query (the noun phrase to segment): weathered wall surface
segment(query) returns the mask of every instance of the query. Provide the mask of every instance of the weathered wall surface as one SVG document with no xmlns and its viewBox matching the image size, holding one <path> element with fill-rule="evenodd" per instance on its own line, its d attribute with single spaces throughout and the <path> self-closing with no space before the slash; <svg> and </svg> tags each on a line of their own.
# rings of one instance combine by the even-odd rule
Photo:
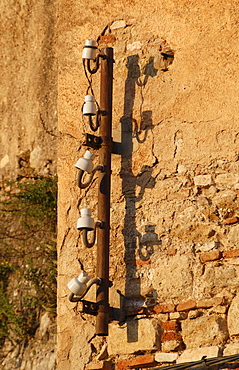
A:
<svg viewBox="0 0 239 370">
<path fill-rule="evenodd" d="M 238 105 L 238 60 L 238 1 L 137 1 L 99 1 L 61 0 L 59 4 L 59 41 L 59 72 L 58 99 L 60 136 L 58 165 L 59 179 L 59 216 L 58 369 L 107 369 L 116 364 L 117 369 L 145 368 L 162 363 L 191 361 L 206 355 L 210 357 L 238 352 L 238 330 L 239 218 L 238 209 L 239 173 L 238 146 L 239 142 Z M 80 208 L 89 207 L 97 220 L 97 180 L 86 190 L 77 189 L 75 161 L 85 153 L 83 132 L 90 132 L 88 125 L 82 121 L 81 109 L 87 85 L 82 65 L 81 54 L 85 39 L 97 39 L 108 24 L 105 34 L 99 40 L 99 47 L 112 46 L 115 54 L 114 74 L 113 137 L 121 145 L 122 155 L 112 154 L 111 242 L 110 257 L 110 278 L 113 282 L 111 304 L 116 308 L 119 300 L 118 289 L 125 298 L 126 315 L 131 316 L 120 326 L 115 322 L 110 323 L 108 338 L 94 338 L 95 318 L 81 313 L 80 304 L 69 303 L 67 282 L 80 272 L 79 258 L 89 276 L 96 277 L 96 246 L 87 251 L 75 227 Z M 161 52 L 171 53 L 175 55 L 169 66 L 165 65 Z M 93 77 L 94 93 L 99 96 L 99 74 Z M 93 288 L 85 298 L 95 300 Z"/>
<path fill-rule="evenodd" d="M 0 5 L 0 73 L 1 77 L 0 90 L 0 182 L 7 180 L 19 180 L 23 177 L 27 177 L 56 174 L 57 152 L 57 62 L 56 53 L 56 0 L 50 0 L 8 0 L 1 0 Z M 2 369 L 43 369 L 53 370 L 56 365 L 56 355 L 55 322 L 51 321 L 47 313 L 41 319 L 41 324 L 34 339 L 21 343 L 6 342 L 0 353 Z M 1 315 L 1 320 L 4 320 L 4 315 Z"/>
<path fill-rule="evenodd" d="M 0 173 L 1 179 L 6 179 L 32 175 L 33 173 L 56 174 L 56 152 L 57 118 L 56 100 L 57 96 L 57 67 L 55 51 L 56 31 L 55 27 L 56 7 L 55 1 L 11 1 L 3 0 L 0 5 L 1 29 L 1 50 L 0 55 L 1 61 L 0 65 L 1 77 L 0 92 L 1 100 L 0 105 L 1 125 L 0 148 Z"/>
</svg>

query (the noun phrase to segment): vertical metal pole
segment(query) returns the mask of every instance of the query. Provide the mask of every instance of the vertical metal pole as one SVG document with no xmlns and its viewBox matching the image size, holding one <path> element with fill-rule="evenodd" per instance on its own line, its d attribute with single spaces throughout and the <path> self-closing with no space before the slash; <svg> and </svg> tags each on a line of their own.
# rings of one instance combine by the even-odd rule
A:
<svg viewBox="0 0 239 370">
<path fill-rule="evenodd" d="M 96 319 L 96 335 L 108 336 L 109 308 L 108 298 L 109 292 L 109 248 L 110 226 L 110 187 L 111 165 L 112 139 L 112 97 L 113 75 L 113 48 L 105 48 L 100 52 L 106 57 L 101 60 L 101 73 L 100 96 L 100 109 L 104 112 L 101 118 L 101 123 L 99 132 L 102 139 L 102 145 L 99 151 L 99 163 L 105 166 L 105 172 L 99 174 L 98 208 L 98 217 L 99 221 L 103 222 L 103 228 L 97 230 L 97 275 L 101 280 L 102 282 L 97 291 L 96 301 L 98 306 L 98 313 Z"/>
</svg>

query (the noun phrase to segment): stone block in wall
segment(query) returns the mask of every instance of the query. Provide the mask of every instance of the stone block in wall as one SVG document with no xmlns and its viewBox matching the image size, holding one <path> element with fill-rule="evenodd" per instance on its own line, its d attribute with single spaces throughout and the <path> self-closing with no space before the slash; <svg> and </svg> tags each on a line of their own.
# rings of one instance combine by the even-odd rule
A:
<svg viewBox="0 0 239 370">
<path fill-rule="evenodd" d="M 182 337 L 187 349 L 196 348 L 209 345 L 221 345 L 227 340 L 228 336 L 227 321 L 225 315 L 220 315 L 213 314 L 209 315 L 204 315 L 200 317 L 196 318 L 192 320 L 188 319 L 181 322 L 182 328 Z"/>
<path fill-rule="evenodd" d="M 174 256 L 164 256 L 161 254 L 154 253 L 151 258 L 154 273 L 152 277 L 152 285 L 156 287 L 160 283 L 160 298 L 162 302 L 167 302 L 169 299 L 169 291 L 170 293 L 170 300 L 183 300 L 186 295 L 188 297 L 191 292 L 192 288 L 192 283 L 193 277 L 191 271 L 189 267 L 193 262 L 192 256 L 188 255 L 181 255 L 177 254 Z"/>
<path fill-rule="evenodd" d="M 166 341 L 161 344 L 161 350 L 166 353 L 172 352 L 173 351 L 177 351 L 182 349 L 182 340 L 168 340 L 170 341 Z"/>
<path fill-rule="evenodd" d="M 210 251 L 216 247 L 216 243 L 215 241 L 211 241 L 209 242 L 208 242 L 204 244 L 197 247 L 196 246 L 196 251 L 206 252 Z"/>
<path fill-rule="evenodd" d="M 186 362 L 197 361 L 201 360 L 203 356 L 207 356 L 207 358 L 216 357 L 218 356 L 219 348 L 220 347 L 214 346 L 207 346 L 209 347 L 204 347 L 193 349 L 186 349 L 177 360 L 177 363 L 182 363 Z"/>
<path fill-rule="evenodd" d="M 212 202 L 213 200 L 213 205 L 217 206 L 219 208 L 226 208 L 230 207 L 235 200 L 237 196 L 237 195 L 236 191 L 235 191 L 227 189 L 219 192 L 213 197 Z"/>
<path fill-rule="evenodd" d="M 220 174 L 215 177 L 215 184 L 218 186 L 226 187 L 234 185 L 238 183 L 239 181 L 239 176 L 238 174 L 226 173 L 224 174 Z"/>
<path fill-rule="evenodd" d="M 114 21 L 110 27 L 111 30 L 117 30 L 115 29 L 125 28 L 126 26 L 126 21 L 124 20 L 116 20 L 118 21 Z"/>
<path fill-rule="evenodd" d="M 212 179 L 211 175 L 198 175 L 194 177 L 194 182 L 195 186 L 203 187 L 207 187 L 211 185 L 212 185 Z"/>
<path fill-rule="evenodd" d="M 111 355 L 129 354 L 139 351 L 145 351 L 155 349 L 157 348 L 158 337 L 159 335 L 158 320 L 154 319 L 141 319 L 143 320 L 128 322 L 123 328 L 113 323 L 109 325 L 108 348 L 108 353 L 111 357 Z"/>
<path fill-rule="evenodd" d="M 210 266 L 206 267 L 204 275 L 201 278 L 200 284 L 204 288 L 206 292 L 210 292 L 212 288 L 215 295 L 216 294 L 220 294 L 221 292 L 221 288 L 224 287 L 228 286 L 230 283 L 230 286 L 234 285 L 237 286 L 238 284 L 238 275 L 237 268 L 234 266 L 223 265 L 221 266 Z"/>
<path fill-rule="evenodd" d="M 155 361 L 162 363 L 172 362 L 176 361 L 176 360 L 178 357 L 178 353 L 171 353 L 163 352 L 159 352 L 155 354 Z"/>
<path fill-rule="evenodd" d="M 200 316 L 201 316 L 201 312 L 198 310 L 192 310 L 188 312 L 188 318 L 190 319 L 194 319 Z"/>
<path fill-rule="evenodd" d="M 189 300 L 185 302 L 181 302 L 181 303 L 177 305 L 176 310 L 179 311 L 188 311 L 192 309 L 196 308 L 196 301 L 192 299 Z"/>
<path fill-rule="evenodd" d="M 228 241 L 232 243 L 238 243 L 239 241 L 239 225 L 235 225 L 237 226 L 232 226 L 228 234 Z"/>
<path fill-rule="evenodd" d="M 170 321 L 171 320 L 184 320 L 188 317 L 188 313 L 186 312 L 173 312 L 169 314 Z"/>
<path fill-rule="evenodd" d="M 209 314 L 212 313 L 225 314 L 227 311 L 228 307 L 226 306 L 219 306 L 221 305 L 213 307 L 208 311 Z"/>
<path fill-rule="evenodd" d="M 230 336 L 237 335 L 239 335 L 239 314 L 238 316 L 239 308 L 239 294 L 235 296 L 235 297 L 232 301 L 232 302 L 228 311 L 228 329 Z"/>
<path fill-rule="evenodd" d="M 198 301 L 197 302 L 197 308 L 208 308 L 219 305 L 223 305 L 225 302 L 225 301 L 224 297 L 213 297 L 215 298 L 202 299 Z"/>
<path fill-rule="evenodd" d="M 232 355 L 237 354 L 239 353 L 239 343 L 230 343 L 226 345 L 223 351 L 223 356 L 228 356 Z"/>
</svg>

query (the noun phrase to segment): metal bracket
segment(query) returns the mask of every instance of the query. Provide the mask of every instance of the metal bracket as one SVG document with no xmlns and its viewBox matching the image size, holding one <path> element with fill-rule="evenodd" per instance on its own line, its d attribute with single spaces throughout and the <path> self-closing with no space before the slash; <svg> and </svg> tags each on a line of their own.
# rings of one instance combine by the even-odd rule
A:
<svg viewBox="0 0 239 370">
<path fill-rule="evenodd" d="M 99 149 L 101 148 L 102 138 L 91 134 L 86 133 L 85 135 L 86 139 L 85 137 L 85 142 L 82 144 L 85 146 L 90 147 L 94 149 Z"/>
<path fill-rule="evenodd" d="M 94 302 L 92 302 L 83 300 L 81 301 L 83 305 L 82 312 L 83 312 L 87 314 L 96 316 L 98 312 L 98 308 L 96 303 Z"/>
<path fill-rule="evenodd" d="M 98 149 L 97 150 L 101 148 L 101 145 L 103 141 L 101 137 L 95 136 L 96 135 L 86 133 L 85 136 L 85 142 L 81 145 L 86 146 L 94 149 Z M 119 142 L 112 141 L 113 146 L 112 149 L 112 154 L 122 155 L 122 144 Z"/>
<path fill-rule="evenodd" d="M 79 301 L 82 303 L 82 312 L 89 315 L 97 316 L 98 312 L 98 307 L 97 303 L 89 301 L 83 300 Z M 119 323 L 125 319 L 125 317 L 124 310 L 118 309 L 113 307 L 109 307 L 109 317 L 110 321 L 115 321 L 119 322 Z"/>
<path fill-rule="evenodd" d="M 120 306 L 119 308 L 108 306 L 109 312 L 109 321 L 116 321 L 121 326 L 126 322 L 134 320 L 135 317 L 142 316 L 142 318 L 147 318 L 152 312 L 152 308 L 150 311 L 150 307 L 140 306 L 136 307 L 132 306 L 125 307 L 126 299 L 119 291 L 117 291 L 120 295 Z M 99 305 L 95 302 L 81 300 L 82 306 L 81 312 L 85 313 L 90 315 L 97 316 L 98 314 Z"/>
</svg>

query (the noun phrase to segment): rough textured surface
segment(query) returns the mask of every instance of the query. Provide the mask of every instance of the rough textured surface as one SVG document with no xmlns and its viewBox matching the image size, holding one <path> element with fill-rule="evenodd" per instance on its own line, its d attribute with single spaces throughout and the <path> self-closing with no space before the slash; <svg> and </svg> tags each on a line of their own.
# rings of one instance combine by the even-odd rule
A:
<svg viewBox="0 0 239 370">
<path fill-rule="evenodd" d="M 0 4 L 0 73 L 1 77 L 0 90 L 0 187 L 3 181 L 12 181 L 27 177 L 55 175 L 57 170 L 57 87 L 56 29 L 56 0 L 17 0 L 2 0 Z M 20 369 L 53 370 L 56 366 L 56 329 L 54 324 L 46 321 L 41 337 L 36 336 L 35 340 L 28 340 L 24 343 L 12 343 L 6 342 L 0 353 L 2 368 L 11 370 Z"/>
<path fill-rule="evenodd" d="M 0 100 L 1 133 L 0 140 L 0 179 L 14 179 L 18 177 L 36 174 L 56 174 L 57 107 L 57 65 L 55 52 L 56 48 L 56 0 L 46 1 L 42 0 L 36 2 L 21 0 L 17 2 L 13 1 L 3 0 L 0 5 L 1 29 L 1 36 L 0 69 L 1 73 Z"/>
<path fill-rule="evenodd" d="M 110 344 L 108 358 L 116 363 L 128 359 L 130 347 L 133 358 L 141 348 L 142 329 L 152 319 L 158 321 L 158 327 L 162 330 L 162 323 L 177 319 L 180 325 L 173 327 L 168 324 L 158 336 L 157 352 L 181 352 L 185 350 L 214 346 L 222 348 L 236 338 L 229 335 L 227 311 L 238 290 L 239 261 L 232 251 L 238 250 L 239 233 L 237 222 L 239 201 L 238 150 L 239 136 L 238 87 L 238 1 L 230 0 L 216 1 L 177 0 L 156 2 L 128 1 L 88 1 L 86 10 L 82 0 L 60 0 L 58 28 L 59 82 L 58 86 L 59 126 L 60 133 L 58 162 L 59 182 L 59 223 L 58 246 L 59 257 L 58 302 L 58 327 L 59 335 L 58 370 L 82 368 L 94 361 L 105 344 Z M 126 299 L 127 309 L 138 308 L 138 313 L 122 322 L 123 329 L 118 328 L 116 342 L 120 344 L 120 355 L 114 350 L 111 338 L 94 338 L 95 318 L 81 313 L 80 305 L 68 302 L 66 283 L 80 272 L 79 258 L 90 277 L 96 274 L 96 246 L 87 251 L 75 226 L 80 207 L 91 207 L 93 218 L 97 219 L 97 178 L 87 190 L 79 190 L 76 185 L 77 171 L 73 164 L 85 153 L 83 132 L 90 132 L 87 122 L 82 119 L 81 109 L 87 85 L 81 60 L 82 48 L 86 38 L 99 40 L 100 47 L 114 46 L 114 70 L 113 137 L 122 151 L 122 155 L 112 155 L 110 280 Z M 99 99 L 99 73 L 92 78 L 95 95 Z M 165 312 L 149 307 L 155 306 L 169 307 L 173 309 Z M 152 329 L 152 337 L 147 339 L 153 346 L 155 333 Z M 110 331 L 115 329 L 116 322 L 110 324 Z M 80 345 L 84 331 L 85 346 Z M 233 306 L 229 315 L 236 316 Z M 170 56 L 165 60 L 161 52 Z M 94 301 L 94 292 L 88 295 Z M 96 152 L 95 164 L 99 160 Z M 186 307 L 187 302 L 194 303 Z M 156 349 L 152 346 L 150 353 Z"/>
<path fill-rule="evenodd" d="M 203 356 L 207 356 L 205 357 L 210 358 L 217 357 L 219 353 L 219 347 L 215 346 L 211 346 L 209 347 L 205 347 L 194 349 L 186 349 L 181 356 L 177 359 L 177 363 L 183 363 L 193 361 L 197 361 L 201 360 Z"/>
<path fill-rule="evenodd" d="M 13 370 L 17 369 L 26 370 L 56 370 L 56 355 L 57 357 L 56 348 L 56 325 L 55 320 L 52 320 L 47 312 L 41 318 L 40 325 L 36 332 L 35 336 L 28 341 L 23 342 L 13 345 L 9 342 L 5 343 L 5 345 L 2 349 L 1 354 L 4 357 L 1 362 L 1 365 L 4 370 Z"/>
<path fill-rule="evenodd" d="M 219 345 L 225 342 L 228 337 L 227 323 L 225 316 L 213 315 L 208 316 L 203 316 L 193 319 L 195 320 L 189 319 L 182 322 L 182 326 L 183 340 L 186 345 L 186 348 L 196 348 L 201 346 L 212 345 Z"/>
<path fill-rule="evenodd" d="M 159 335 L 161 330 L 158 326 L 158 322 L 154 319 L 155 320 L 141 320 L 138 324 L 133 322 L 129 324 L 132 341 L 128 340 L 128 335 L 129 331 L 125 325 L 125 327 L 121 327 L 112 324 L 110 327 L 108 341 L 108 351 L 109 355 L 113 355 L 128 354 L 133 353 L 139 351 L 147 351 L 152 349 L 156 349 L 159 344 Z M 137 335 L 137 341 L 134 339 Z M 125 342 L 127 343 L 127 347 L 125 346 Z"/>
<path fill-rule="evenodd" d="M 237 295 L 233 300 L 228 312 L 228 329 L 229 333 L 231 336 L 235 335 L 239 335 L 239 320 L 238 316 L 239 304 L 239 295 Z"/>
</svg>

